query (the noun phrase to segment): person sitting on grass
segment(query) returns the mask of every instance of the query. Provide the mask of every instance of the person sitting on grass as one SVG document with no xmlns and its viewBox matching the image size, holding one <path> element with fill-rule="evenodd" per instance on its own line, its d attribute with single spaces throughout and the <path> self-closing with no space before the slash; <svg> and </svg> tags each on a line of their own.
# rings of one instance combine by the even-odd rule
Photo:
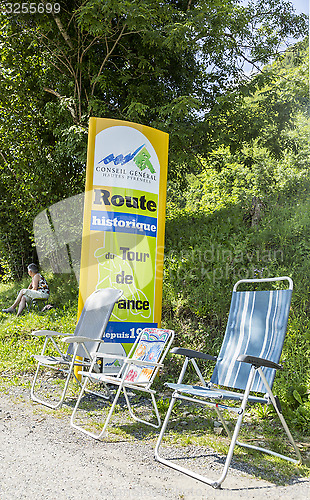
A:
<svg viewBox="0 0 310 500">
<path fill-rule="evenodd" d="M 8 308 L 2 310 L 2 312 L 9 313 L 13 313 L 18 305 L 17 316 L 18 316 L 22 313 L 27 303 L 34 299 L 48 299 L 49 295 L 49 288 L 47 283 L 45 279 L 39 272 L 38 268 L 36 264 L 33 263 L 28 265 L 28 273 L 32 280 L 28 288 L 20 290 L 14 303 Z"/>
</svg>

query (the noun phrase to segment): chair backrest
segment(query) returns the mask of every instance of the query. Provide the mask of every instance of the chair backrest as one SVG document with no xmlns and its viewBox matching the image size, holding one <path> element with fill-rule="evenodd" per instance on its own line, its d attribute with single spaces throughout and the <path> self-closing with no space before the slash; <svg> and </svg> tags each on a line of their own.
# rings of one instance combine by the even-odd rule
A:
<svg viewBox="0 0 310 500">
<path fill-rule="evenodd" d="M 279 363 L 286 331 L 293 286 L 292 280 L 287 277 L 274 278 L 251 280 L 240 280 L 234 287 L 227 326 L 223 342 L 211 380 L 212 383 L 236 389 L 245 389 L 251 365 L 237 361 L 238 355 L 245 354 L 259 357 Z M 281 281 L 282 280 L 289 280 L 289 289 L 275 289 L 267 291 L 237 291 L 237 286 L 242 283 Z M 267 392 L 258 373 L 257 372 L 251 390 L 257 392 Z M 262 368 L 268 383 L 272 387 L 275 375 L 275 370 L 270 368 Z"/>
<path fill-rule="evenodd" d="M 154 328 L 145 328 L 140 334 L 136 340 L 128 356 L 128 357 L 142 361 L 149 361 L 157 363 L 162 363 L 174 338 L 174 332 L 170 330 Z M 131 365 L 125 378 L 126 382 L 131 382 L 137 384 L 146 384 L 151 385 L 157 373 L 159 368 L 154 366 L 139 366 Z"/>
<path fill-rule="evenodd" d="M 81 336 L 93 339 L 102 340 L 102 338 L 114 306 L 117 300 L 121 297 L 123 292 L 121 290 L 110 288 L 96 290 L 87 298 L 75 329 L 74 336 Z M 90 353 L 98 348 L 97 342 L 90 342 L 85 344 Z M 77 354 L 79 356 L 88 358 L 89 356 L 81 344 L 78 349 Z M 68 354 L 73 353 L 73 345 L 70 343 L 68 350 Z"/>
</svg>

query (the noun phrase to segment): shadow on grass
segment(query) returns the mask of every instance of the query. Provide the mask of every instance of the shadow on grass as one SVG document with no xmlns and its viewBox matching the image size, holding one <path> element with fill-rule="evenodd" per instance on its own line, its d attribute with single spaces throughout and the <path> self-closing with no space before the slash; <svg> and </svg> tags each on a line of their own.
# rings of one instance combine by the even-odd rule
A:
<svg viewBox="0 0 310 500">
<path fill-rule="evenodd" d="M 197 472 L 208 475 L 208 471 L 220 475 L 224 465 L 230 442 L 227 436 L 219 436 L 213 433 L 213 418 L 201 418 L 197 421 L 189 419 L 185 422 L 184 417 L 180 416 L 174 418 L 165 435 L 161 450 L 165 457 L 181 463 L 186 467 L 197 469 Z M 268 481 L 276 485 L 289 485 L 310 474 L 308 467 L 295 465 L 257 451 L 247 450 L 237 445 L 231 464 L 230 469 Z M 108 437 L 102 440 L 110 443 L 136 440 L 140 442 L 145 442 L 154 447 L 160 431 L 135 421 L 130 417 L 124 396 L 119 399 L 116 411 L 109 424 Z M 110 407 L 110 402 L 99 402 L 97 397 L 87 395 L 82 399 L 81 406 L 82 418 L 85 425 L 94 425 L 94 420 L 98 419 L 94 426 L 98 432 L 103 425 L 106 414 Z M 146 405 L 146 398 L 135 401 L 133 397 L 131 401 L 135 410 L 143 412 L 142 418 L 146 418 L 146 413 L 152 417 L 151 405 Z M 251 431 L 250 426 L 245 422 L 243 432 L 244 437 Z M 75 406 L 75 399 L 65 402 L 71 408 Z M 267 446 L 272 444 L 272 437 L 267 437 Z"/>
</svg>

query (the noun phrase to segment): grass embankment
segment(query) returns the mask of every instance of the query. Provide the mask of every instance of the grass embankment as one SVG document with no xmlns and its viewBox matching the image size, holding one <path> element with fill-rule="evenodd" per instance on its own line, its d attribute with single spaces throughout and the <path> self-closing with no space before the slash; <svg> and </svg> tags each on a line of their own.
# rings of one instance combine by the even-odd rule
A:
<svg viewBox="0 0 310 500">
<path fill-rule="evenodd" d="M 0 283 L 0 367 L 2 375 L 7 374 L 18 377 L 25 373 L 32 372 L 35 366 L 32 354 L 37 354 L 41 344 L 41 340 L 34 338 L 30 335 L 31 331 L 39 329 L 48 329 L 63 332 L 68 332 L 68 336 L 74 332 L 77 315 L 77 302 L 78 292 L 76 283 L 74 278 L 70 276 L 59 276 L 48 276 L 48 281 L 52 289 L 51 302 L 54 306 L 54 308 L 41 314 L 32 308 L 28 314 L 26 308 L 23 315 L 17 318 L 15 314 L 8 314 L 1 312 L 3 308 L 6 308 L 14 302 L 20 288 L 26 288 L 29 284 L 29 277 L 19 283 Z"/>
<path fill-rule="evenodd" d="M 14 387 L 23 387 L 28 392 L 35 365 L 32 354 L 40 352 L 42 341 L 31 336 L 31 331 L 38 329 L 49 329 L 72 334 L 75 327 L 77 311 L 77 286 L 73 277 L 48 276 L 52 291 L 51 302 L 55 307 L 49 311 L 42 313 L 32 310 L 19 317 L 0 313 L 0 362 L 1 378 L 0 389 L 5 393 Z M 165 439 L 164 444 L 178 444 L 184 447 L 195 445 L 208 448 L 210 447 L 221 453 L 227 452 L 229 442 L 222 428 L 218 427 L 216 415 L 211 413 L 205 415 L 203 409 L 197 408 L 191 414 L 181 405 L 175 408 L 172 421 Z M 281 484 L 289 482 L 296 477 L 309 475 L 309 452 L 310 440 L 294 428 L 294 435 L 297 440 L 305 463 L 301 466 L 295 466 L 272 457 L 267 457 L 257 452 L 248 452 L 237 446 L 234 455 L 235 464 L 259 477 Z M 241 434 L 241 438 L 253 443 L 268 443 L 276 450 L 283 450 L 284 440 L 279 433 L 278 425 L 272 423 L 272 412 L 256 407 L 251 410 Z M 143 425 L 132 423 L 121 400 L 116 412 L 114 423 L 110 430 L 109 439 L 147 439 L 155 442 L 158 433 Z M 169 394 L 164 391 L 163 382 L 169 379 L 176 379 L 180 362 L 171 359 L 171 368 L 164 372 L 156 384 L 159 397 L 159 410 L 163 417 L 167 408 Z M 0 306 L 7 307 L 13 300 L 20 288 L 28 284 L 27 280 L 17 284 L 9 283 L 0 285 Z M 91 426 L 94 419 L 102 416 L 100 405 L 93 400 L 86 405 L 84 415 Z M 78 387 L 73 383 L 70 388 L 69 404 L 65 404 L 61 410 L 57 412 L 57 417 L 67 417 L 72 410 Z M 173 322 L 175 327 L 181 326 L 178 335 L 180 341 L 180 332 L 190 333 L 189 319 L 184 323 L 177 314 L 174 320 L 166 315 L 165 324 Z M 36 411 L 53 413 L 52 410 L 37 406 Z M 135 401 L 138 410 L 140 402 L 138 397 Z M 232 424 L 233 417 L 227 414 L 227 418 Z M 143 412 L 147 408 L 143 400 Z M 197 321 L 192 324 L 197 327 Z M 97 428 L 102 424 L 96 423 Z"/>
</svg>

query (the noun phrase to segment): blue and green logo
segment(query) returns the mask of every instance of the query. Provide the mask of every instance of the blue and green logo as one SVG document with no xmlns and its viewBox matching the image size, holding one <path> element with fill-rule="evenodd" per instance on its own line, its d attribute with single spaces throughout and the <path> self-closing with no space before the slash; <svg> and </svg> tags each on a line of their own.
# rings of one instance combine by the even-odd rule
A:
<svg viewBox="0 0 310 500">
<path fill-rule="evenodd" d="M 125 157 L 121 154 L 116 156 L 112 153 L 108 155 L 97 163 L 99 164 L 103 162 L 106 166 L 107 165 L 112 162 L 113 162 L 115 166 L 120 165 L 124 165 L 129 162 L 133 160 L 137 167 L 142 171 L 148 168 L 152 174 L 156 172 L 150 160 L 151 155 L 146 148 L 144 144 L 140 146 L 132 153 L 128 153 Z"/>
</svg>

